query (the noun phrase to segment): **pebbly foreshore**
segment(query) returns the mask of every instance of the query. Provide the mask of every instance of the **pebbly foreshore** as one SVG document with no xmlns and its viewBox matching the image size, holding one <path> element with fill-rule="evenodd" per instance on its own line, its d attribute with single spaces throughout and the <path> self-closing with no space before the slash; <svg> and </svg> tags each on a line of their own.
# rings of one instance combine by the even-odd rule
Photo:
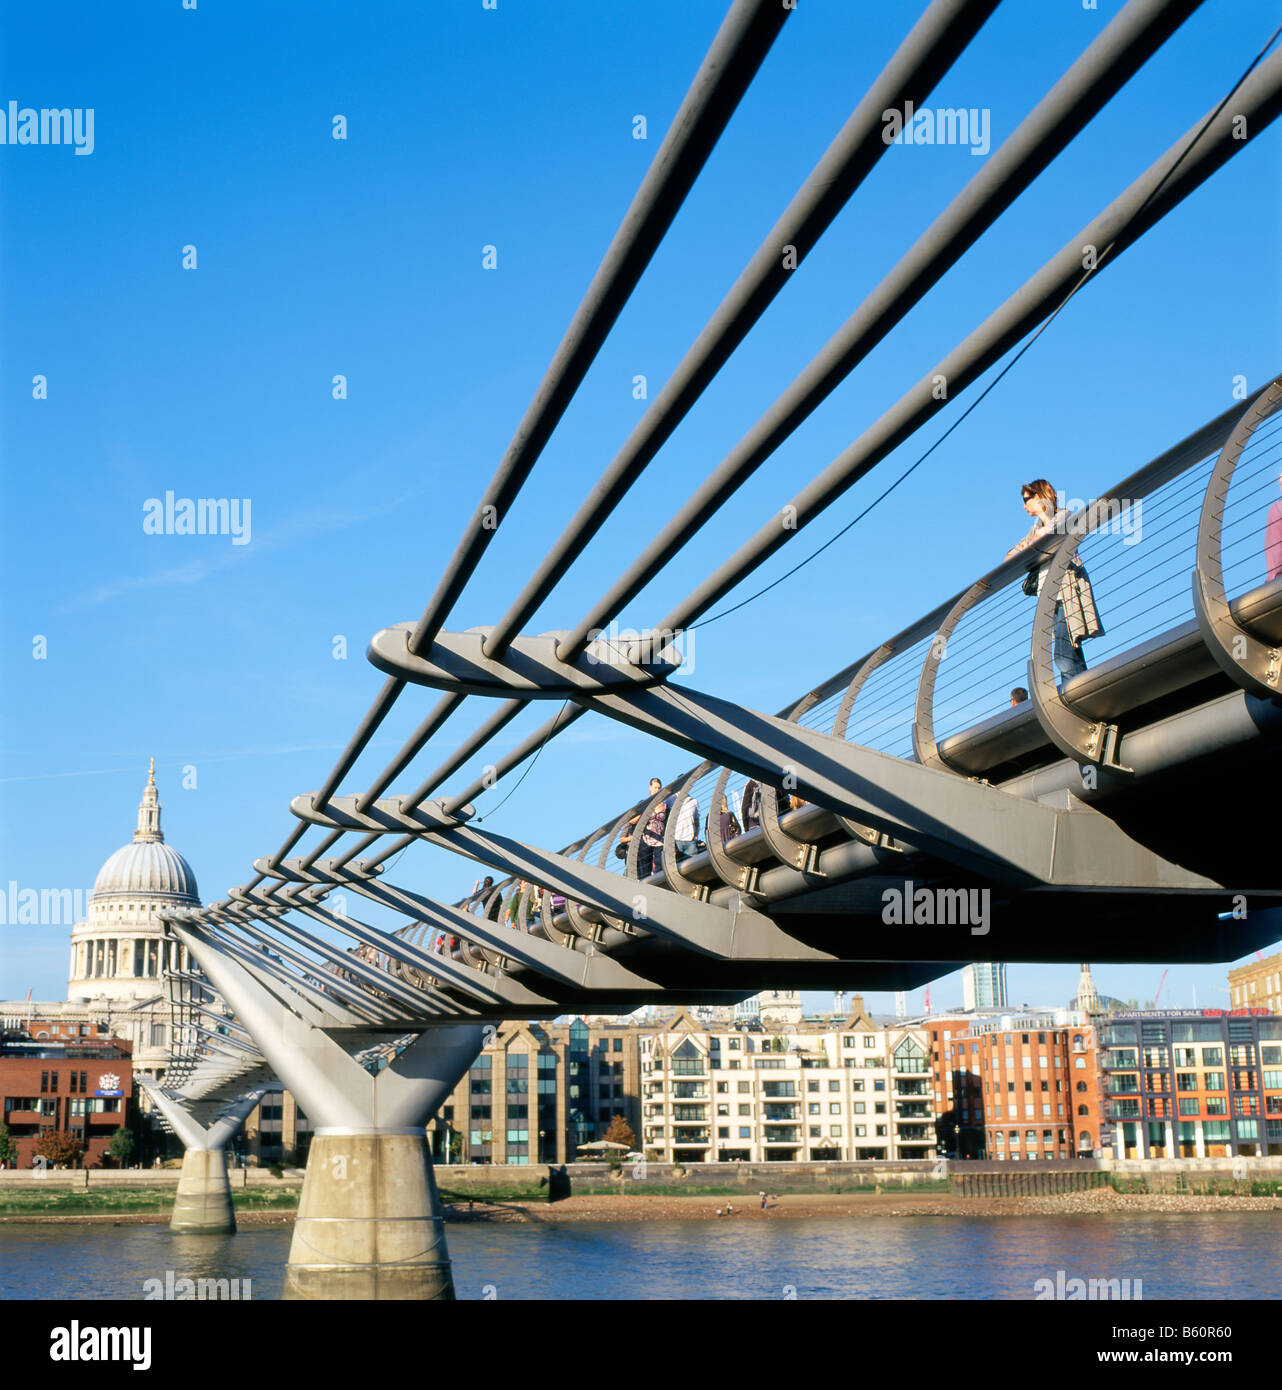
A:
<svg viewBox="0 0 1282 1390">
<path fill-rule="evenodd" d="M 939 1193 L 785 1194 L 771 1198 L 764 1212 L 758 1200 L 636 1194 L 574 1196 L 555 1203 L 456 1203 L 446 1210 L 447 1221 L 538 1222 L 692 1220 L 756 1220 L 883 1216 L 907 1217 L 1004 1216 L 1154 1213 L 1174 1215 L 1239 1211 L 1282 1213 L 1282 1197 L 1119 1194 L 1109 1187 L 1082 1192 L 1038 1197 L 960 1197 Z"/>
</svg>

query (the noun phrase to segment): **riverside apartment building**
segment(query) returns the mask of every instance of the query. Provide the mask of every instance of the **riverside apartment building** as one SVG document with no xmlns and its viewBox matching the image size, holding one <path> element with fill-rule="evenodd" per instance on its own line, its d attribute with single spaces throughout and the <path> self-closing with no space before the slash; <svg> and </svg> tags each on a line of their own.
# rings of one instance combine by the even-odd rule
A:
<svg viewBox="0 0 1282 1390">
<path fill-rule="evenodd" d="M 682 1010 L 663 1028 L 641 1037 L 641 1146 L 648 1155 L 661 1162 L 820 1161 L 919 1159 L 934 1157 L 936 1144 L 926 1039 L 923 1029 L 881 1025 L 866 1014 L 862 999 L 856 995 L 850 1016 L 838 1023 L 772 1025 L 768 1014 L 755 1026 L 707 1027 Z"/>
</svg>

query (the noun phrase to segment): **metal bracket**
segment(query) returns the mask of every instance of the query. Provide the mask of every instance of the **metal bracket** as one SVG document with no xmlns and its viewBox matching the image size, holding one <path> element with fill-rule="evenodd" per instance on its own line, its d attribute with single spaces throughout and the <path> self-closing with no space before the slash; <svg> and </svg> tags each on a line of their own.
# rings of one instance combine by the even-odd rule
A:
<svg viewBox="0 0 1282 1390">
<path fill-rule="evenodd" d="M 789 834 L 780 824 L 779 799 L 783 793 L 773 786 L 761 784 L 761 829 L 772 851 L 780 862 L 811 878 L 827 878 L 826 874 L 819 867 L 820 852 L 817 844 L 799 839 Z"/>
<path fill-rule="evenodd" d="M 459 693 L 528 699 L 563 699 L 571 695 L 651 686 L 663 682 L 682 665 L 684 658 L 671 644 L 671 633 L 658 649 L 643 636 L 623 649 L 602 640 L 593 641 L 573 662 L 563 662 L 557 655 L 558 646 L 570 635 L 565 631 L 515 637 L 500 660 L 486 656 L 483 645 L 493 628 L 477 628 L 459 633 L 441 631 L 425 652 L 415 653 L 409 646 L 415 623 L 402 623 L 375 633 L 366 653 L 372 665 L 395 678 Z"/>
</svg>

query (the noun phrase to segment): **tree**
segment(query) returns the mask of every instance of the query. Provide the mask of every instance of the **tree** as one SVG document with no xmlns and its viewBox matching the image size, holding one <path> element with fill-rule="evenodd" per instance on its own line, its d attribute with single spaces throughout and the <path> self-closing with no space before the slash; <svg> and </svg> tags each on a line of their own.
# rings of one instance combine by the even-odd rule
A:
<svg viewBox="0 0 1282 1390">
<path fill-rule="evenodd" d="M 123 1168 L 133 1153 L 135 1144 L 134 1137 L 128 1129 L 121 1127 L 112 1134 L 107 1150 L 108 1155 Z"/>
<path fill-rule="evenodd" d="M 71 1165 L 78 1164 L 85 1151 L 84 1143 L 67 1131 L 49 1131 L 39 1138 L 35 1146 L 36 1155 L 45 1159 L 48 1166 Z"/>
<path fill-rule="evenodd" d="M 16 1165 L 18 1158 L 17 1146 L 12 1139 L 7 1125 L 0 1123 L 0 1163 L 7 1167 L 12 1167 Z"/>
<path fill-rule="evenodd" d="M 605 1141 L 624 1145 L 627 1151 L 633 1151 L 636 1146 L 636 1138 L 623 1115 L 616 1113 L 612 1118 L 611 1122 L 604 1136 Z"/>
</svg>

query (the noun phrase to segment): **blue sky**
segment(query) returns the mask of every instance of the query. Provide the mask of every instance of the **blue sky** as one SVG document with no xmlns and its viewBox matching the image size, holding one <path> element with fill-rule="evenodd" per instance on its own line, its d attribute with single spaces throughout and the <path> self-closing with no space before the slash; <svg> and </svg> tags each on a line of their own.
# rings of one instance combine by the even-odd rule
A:
<svg viewBox="0 0 1282 1390">
<path fill-rule="evenodd" d="M 419 615 L 721 20 L 722 4 L 578 0 L 298 6 L 167 2 L 147 7 L 24 6 L 5 14 L 0 104 L 94 108 L 95 149 L 0 146 L 3 604 L 0 885 L 88 887 L 101 861 L 129 837 L 149 755 L 155 753 L 168 838 L 193 862 L 206 901 L 223 894 L 289 831 L 289 798 L 319 785 L 381 681 L 362 656 L 374 630 Z M 900 491 L 798 577 L 699 636 L 697 684 L 773 711 L 986 570 L 1026 528 L 1017 484 L 1041 473 L 1082 497 L 1103 489 L 1229 405 L 1235 376 L 1257 387 L 1280 366 L 1278 129 L 1252 144 L 1078 298 L 1002 384 Z M 495 621 L 646 407 L 631 390 L 639 373 L 657 390 L 917 15 L 920 7 L 807 0 L 790 20 L 453 617 L 456 629 Z M 653 623 L 1223 96 L 1277 23 L 1268 0 L 1210 0 L 624 615 L 624 624 Z M 855 308 L 982 163 L 964 147 L 892 148 L 530 628 L 568 627 Z M 994 149 L 1121 6 L 1109 0 L 1007 0 L 930 100 L 990 109 Z M 489 824 L 501 832 L 559 846 L 633 800 L 652 771 L 672 777 L 689 759 L 592 717 L 554 744 Z M 60 997 L 66 987 L 63 927 L 0 927 L 0 996 Z M 252 538 L 145 534 L 144 503 L 165 495 L 250 499 Z M 881 466 L 762 571 L 769 579 L 849 519 L 963 409 L 973 392 Z M 448 901 L 472 886 L 466 862 L 417 847 L 397 865 L 400 880 Z M 363 788 L 436 697 L 420 689 L 403 697 L 346 789 Z M 1013 966 L 1014 1000 L 1062 1002 L 1074 991 L 1077 967 Z M 1173 967 L 1164 1000 L 1222 1002 L 1223 968 Z M 1099 967 L 1101 992 L 1151 999 L 1161 967 Z M 474 703 L 420 757 L 415 784 L 479 718 Z M 961 1000 L 955 976 L 931 990 L 936 1007 Z M 508 747 L 548 714 L 536 708 L 509 729 Z M 649 140 L 632 139 L 634 115 L 646 115 Z"/>
</svg>

